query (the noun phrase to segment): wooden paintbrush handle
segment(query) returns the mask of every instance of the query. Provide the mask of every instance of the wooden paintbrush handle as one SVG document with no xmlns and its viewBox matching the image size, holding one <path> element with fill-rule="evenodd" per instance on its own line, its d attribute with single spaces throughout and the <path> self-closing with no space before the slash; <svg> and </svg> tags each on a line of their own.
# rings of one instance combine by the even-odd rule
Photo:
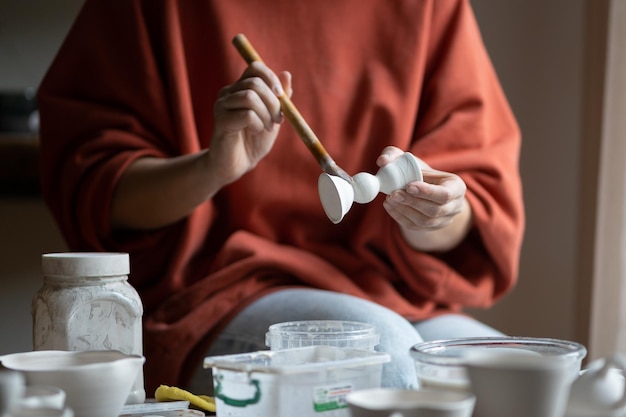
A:
<svg viewBox="0 0 626 417">
<path fill-rule="evenodd" d="M 314 156 L 325 172 L 343 177 L 350 182 L 352 178 L 340 168 L 336 164 L 325 149 L 313 131 L 304 119 L 301 114 L 288 96 L 285 93 L 278 97 L 281 105 L 281 109 L 285 117 L 291 124 Z M 238 34 L 233 38 L 233 43 L 239 53 L 249 65 L 256 61 L 263 62 L 261 57 L 249 41 L 246 36 L 242 34 Z"/>
</svg>

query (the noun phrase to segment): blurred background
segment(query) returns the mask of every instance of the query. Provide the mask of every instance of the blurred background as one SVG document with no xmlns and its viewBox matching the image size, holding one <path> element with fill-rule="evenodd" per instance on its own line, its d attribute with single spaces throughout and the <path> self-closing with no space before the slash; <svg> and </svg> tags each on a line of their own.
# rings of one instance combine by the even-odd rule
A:
<svg viewBox="0 0 626 417">
<path fill-rule="evenodd" d="M 602 108 L 608 44 L 607 31 L 612 0 L 471 0 L 488 50 L 521 127 L 524 137 L 521 164 L 527 213 L 527 227 L 517 288 L 489 311 L 470 311 L 481 319 L 511 335 L 560 338 L 589 344 L 593 289 L 598 165 L 603 116 Z M 0 354 L 31 349 L 31 327 L 30 300 L 41 284 L 40 258 L 42 253 L 66 250 L 65 245 L 38 191 L 36 166 L 37 141 L 33 108 L 29 108 L 29 93 L 36 89 L 82 4 L 82 0 L 0 0 L 0 95 L 22 107 L 32 122 L 19 119 L 24 126 L 19 133 L 5 123 L 0 132 L 0 313 Z"/>
</svg>

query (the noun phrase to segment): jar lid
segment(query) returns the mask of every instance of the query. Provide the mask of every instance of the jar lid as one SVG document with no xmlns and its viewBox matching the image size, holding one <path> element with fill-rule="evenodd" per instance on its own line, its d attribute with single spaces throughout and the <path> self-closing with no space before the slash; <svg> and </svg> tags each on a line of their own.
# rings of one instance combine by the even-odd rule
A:
<svg viewBox="0 0 626 417">
<path fill-rule="evenodd" d="M 42 255 L 42 266 L 43 274 L 47 276 L 116 276 L 129 274 L 130 270 L 129 255 L 125 253 L 78 252 L 70 253 L 51 253 Z"/>
</svg>

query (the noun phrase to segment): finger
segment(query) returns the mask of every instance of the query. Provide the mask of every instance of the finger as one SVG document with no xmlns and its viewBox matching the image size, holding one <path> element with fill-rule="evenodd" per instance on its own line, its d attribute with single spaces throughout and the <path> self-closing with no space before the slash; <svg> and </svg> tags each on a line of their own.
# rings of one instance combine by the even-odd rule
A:
<svg viewBox="0 0 626 417">
<path fill-rule="evenodd" d="M 227 111 L 236 111 L 249 110 L 255 112 L 263 123 L 266 129 L 271 130 L 274 123 L 280 123 L 282 117 L 280 114 L 280 104 L 277 98 L 272 94 L 264 83 L 258 78 L 248 78 L 233 85 L 228 89 L 228 93 L 218 98 L 216 105 Z"/>
<path fill-rule="evenodd" d="M 390 216 L 399 224 L 409 229 L 430 230 L 434 230 L 447 226 L 452 220 L 453 216 L 435 217 L 429 216 L 405 204 L 396 204 L 386 199 L 382 204 Z"/>
<path fill-rule="evenodd" d="M 399 212 L 395 206 L 384 200 L 383 206 L 389 215 L 393 219 L 399 224 L 404 227 L 410 229 L 414 228 L 415 224 L 404 215 Z"/>
<path fill-rule="evenodd" d="M 264 63 L 259 61 L 255 61 L 250 64 L 246 69 L 242 75 L 241 79 L 258 77 L 262 79 L 274 94 L 274 95 L 279 96 L 283 95 L 285 93 L 282 84 L 281 79 L 268 67 Z"/>
<path fill-rule="evenodd" d="M 422 218 L 424 223 L 431 219 L 441 219 L 454 217 L 462 210 L 463 202 L 462 198 L 452 200 L 443 204 L 440 204 L 430 200 L 417 197 L 411 195 L 407 192 L 399 190 L 389 195 L 386 200 L 400 212 L 408 216 L 418 216 Z"/>
<path fill-rule="evenodd" d="M 383 150 L 378 158 L 377 158 L 376 162 L 379 167 L 382 167 L 392 162 L 399 157 L 404 153 L 401 149 L 394 146 L 386 146 Z"/>
<path fill-rule="evenodd" d="M 282 116 L 279 99 L 275 95 L 269 88 L 269 87 L 260 77 L 253 77 L 244 79 L 231 86 L 230 90 L 231 94 L 241 91 L 247 91 L 247 94 L 251 95 L 246 97 L 256 104 L 261 103 L 269 115 L 271 123 L 282 123 Z M 255 95 L 261 100 L 257 102 Z"/>
<path fill-rule="evenodd" d="M 228 94 L 243 89 L 251 89 L 255 91 L 266 105 L 272 117 L 274 123 L 282 123 L 283 117 L 280 108 L 280 104 L 278 97 L 285 94 L 281 83 L 281 79 L 264 64 L 260 62 L 254 62 L 247 67 L 238 81 L 225 89 Z"/>
<path fill-rule="evenodd" d="M 426 219 L 450 219 L 457 215 L 463 210 L 464 200 L 464 196 L 460 196 L 451 200 L 439 203 L 427 198 L 423 198 L 412 195 L 404 191 L 397 191 L 388 197 L 391 205 L 398 206 L 398 209 L 410 215 L 411 210 L 417 212 Z M 404 209 L 400 206 L 404 206 L 409 209 Z"/>
<path fill-rule="evenodd" d="M 292 77 L 291 73 L 287 71 L 282 71 L 279 75 L 280 80 L 282 84 L 284 90 L 288 97 L 291 97 L 293 93 L 292 84 Z"/>
<path fill-rule="evenodd" d="M 244 129 L 248 129 L 251 133 L 259 133 L 264 130 L 271 130 L 273 124 L 271 115 L 258 96 L 256 98 L 247 91 L 238 92 L 219 98 L 216 103 L 215 112 L 215 121 L 220 124 L 223 130 L 234 132 Z"/>
<path fill-rule="evenodd" d="M 464 197 L 467 188 L 465 182 L 457 175 L 440 171 L 430 170 L 423 170 L 423 181 L 418 181 L 408 184 L 406 190 L 410 196 L 432 201 L 441 205 Z"/>
</svg>

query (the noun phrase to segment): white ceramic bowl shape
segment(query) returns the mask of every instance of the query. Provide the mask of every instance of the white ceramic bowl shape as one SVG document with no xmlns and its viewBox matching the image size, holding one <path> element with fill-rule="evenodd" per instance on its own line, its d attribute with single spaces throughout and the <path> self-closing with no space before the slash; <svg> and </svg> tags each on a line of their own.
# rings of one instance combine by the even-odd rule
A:
<svg viewBox="0 0 626 417">
<path fill-rule="evenodd" d="M 74 412 L 75 417 L 114 417 L 118 416 L 126 400 L 140 369 L 146 360 L 143 356 L 125 354 L 121 352 L 112 350 L 106 351 L 65 351 L 44 350 L 12 354 L 0 356 L 0 362 L 6 368 L 20 372 L 24 375 L 27 385 L 44 385 L 55 386 L 63 390 L 66 394 L 66 403 Z"/>
</svg>

